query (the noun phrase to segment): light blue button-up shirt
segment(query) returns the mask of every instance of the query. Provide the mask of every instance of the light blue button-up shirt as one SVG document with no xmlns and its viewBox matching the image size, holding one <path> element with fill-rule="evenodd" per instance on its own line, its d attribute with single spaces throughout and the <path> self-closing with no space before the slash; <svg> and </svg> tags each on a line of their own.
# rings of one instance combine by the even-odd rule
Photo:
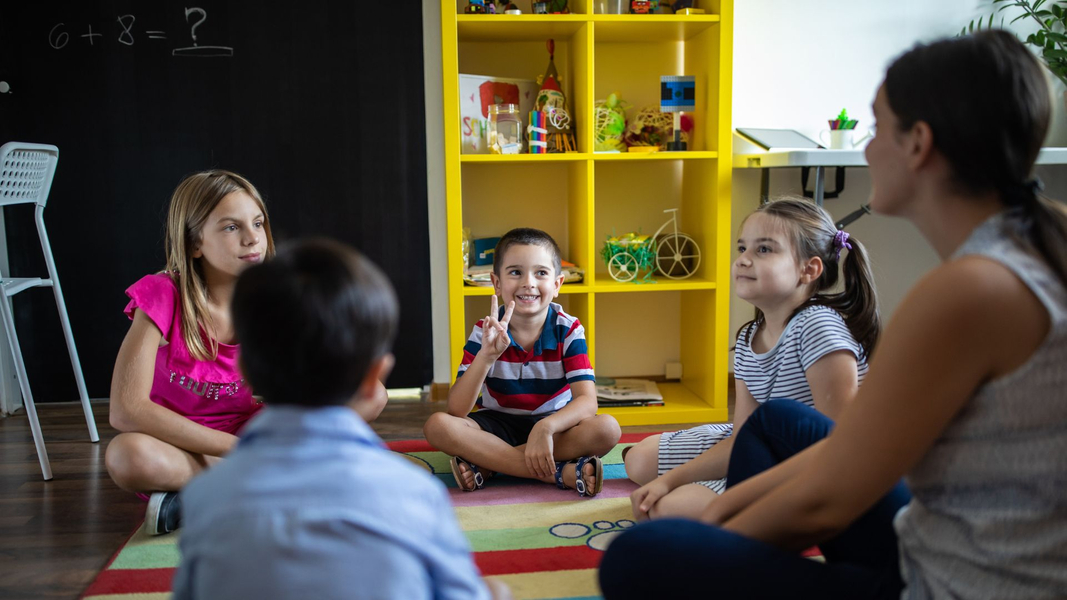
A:
<svg viewBox="0 0 1067 600">
<path fill-rule="evenodd" d="M 248 424 L 237 447 L 219 464 L 192 480 L 181 493 L 183 520 L 179 545 L 183 559 L 174 579 L 174 598 L 268 598 L 481 599 L 489 598 L 442 484 L 423 470 L 385 449 L 377 435 L 348 407 L 308 408 L 280 406 L 265 409 Z"/>
</svg>

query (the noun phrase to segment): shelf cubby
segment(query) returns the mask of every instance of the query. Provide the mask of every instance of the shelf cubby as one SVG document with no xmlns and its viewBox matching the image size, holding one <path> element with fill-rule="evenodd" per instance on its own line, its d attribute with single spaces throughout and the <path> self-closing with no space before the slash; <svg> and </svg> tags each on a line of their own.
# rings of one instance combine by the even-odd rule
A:
<svg viewBox="0 0 1067 600">
<path fill-rule="evenodd" d="M 626 425 L 665 425 L 726 420 L 729 303 L 731 137 L 730 122 L 733 5 L 731 0 L 701 0 L 706 15 L 592 15 L 591 0 L 573 0 L 568 15 L 531 15 L 527 3 L 520 2 L 524 15 L 462 15 L 465 0 L 442 3 L 442 44 L 444 91 L 447 245 L 452 367 L 455 372 L 472 325 L 487 313 L 492 288 L 464 286 L 460 245 L 464 227 L 476 238 L 499 236 L 512 227 L 538 227 L 554 236 L 567 258 L 586 270 L 584 282 L 564 285 L 557 301 L 585 325 L 590 357 L 599 376 L 662 376 L 666 361 L 683 364 L 682 381 L 659 384 L 666 406 L 601 409 Z M 545 41 L 555 39 L 555 62 L 575 125 L 577 152 L 563 154 L 473 155 L 460 153 L 459 73 L 536 80 L 549 62 Z M 632 105 L 630 116 L 643 106 L 658 105 L 660 75 L 693 75 L 698 83 L 694 127 L 687 152 L 603 153 L 593 152 L 594 102 L 615 91 Z M 701 263 L 694 276 L 680 280 L 658 275 L 643 283 L 614 281 L 599 253 L 607 235 L 636 231 L 652 235 L 669 217 L 663 209 L 678 208 L 678 231 L 692 236 L 701 247 Z"/>
</svg>

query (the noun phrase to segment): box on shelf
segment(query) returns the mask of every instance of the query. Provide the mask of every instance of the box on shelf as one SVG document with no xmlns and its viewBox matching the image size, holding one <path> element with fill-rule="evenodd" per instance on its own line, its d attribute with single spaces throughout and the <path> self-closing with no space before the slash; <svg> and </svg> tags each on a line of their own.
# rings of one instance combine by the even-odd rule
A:
<svg viewBox="0 0 1067 600">
<path fill-rule="evenodd" d="M 492 237 L 488 238 L 480 238 L 472 240 L 473 253 L 470 258 L 470 267 L 486 265 L 491 266 L 494 262 L 496 245 L 499 241 L 500 237 Z"/>
<path fill-rule="evenodd" d="M 539 87 L 536 81 L 466 74 L 459 74 L 461 132 L 461 154 L 490 154 L 486 135 L 488 130 L 489 108 L 492 104 L 518 104 L 520 109 L 519 113 L 524 127 L 534 106 Z"/>
</svg>

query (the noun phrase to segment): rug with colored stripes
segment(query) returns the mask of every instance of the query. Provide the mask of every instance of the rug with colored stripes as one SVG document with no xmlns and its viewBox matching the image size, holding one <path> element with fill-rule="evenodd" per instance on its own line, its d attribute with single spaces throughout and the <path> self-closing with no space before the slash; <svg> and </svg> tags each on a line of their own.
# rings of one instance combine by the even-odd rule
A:
<svg viewBox="0 0 1067 600">
<path fill-rule="evenodd" d="M 582 499 L 572 490 L 560 490 L 552 485 L 503 476 L 491 478 L 485 488 L 475 493 L 462 493 L 457 489 L 450 470 L 449 457 L 433 449 L 424 441 L 390 442 L 388 446 L 427 468 L 447 485 L 460 523 L 470 542 L 475 560 L 484 575 L 501 579 L 510 586 L 516 599 L 564 598 L 569 599 L 600 598 L 595 573 L 604 549 L 613 537 L 633 524 L 628 495 L 637 487 L 626 478 L 621 457 L 622 449 L 651 434 L 624 434 L 621 442 L 604 459 L 605 482 L 601 493 L 593 499 Z M 176 533 L 149 538 L 139 528 L 87 589 L 83 598 L 133 600 L 169 598 L 174 571 L 180 560 Z"/>
</svg>

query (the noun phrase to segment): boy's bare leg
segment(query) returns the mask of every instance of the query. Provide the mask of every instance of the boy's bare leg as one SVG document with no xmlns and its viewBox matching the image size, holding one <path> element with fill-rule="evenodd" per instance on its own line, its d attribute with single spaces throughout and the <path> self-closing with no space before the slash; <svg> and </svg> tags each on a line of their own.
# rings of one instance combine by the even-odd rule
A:
<svg viewBox="0 0 1067 600">
<path fill-rule="evenodd" d="M 466 417 L 455 417 L 446 413 L 435 413 L 427 422 L 423 432 L 430 444 L 449 455 L 458 456 L 476 465 L 483 470 L 503 473 L 514 476 L 555 483 L 554 477 L 539 477 L 530 471 L 525 461 L 525 445 L 513 447 L 491 433 L 483 431 L 475 421 Z M 568 430 L 554 435 L 554 456 L 558 461 L 571 460 L 588 455 L 603 455 L 610 451 L 618 441 L 621 431 L 616 420 L 608 415 L 598 415 L 585 420 Z M 583 472 L 588 486 L 595 485 L 595 468 L 590 463 Z M 563 469 L 562 473 L 565 486 L 574 487 L 575 474 L 573 469 Z M 470 480 L 464 480 L 469 485 L 473 484 L 473 473 Z M 461 465 L 461 471 L 466 477 L 468 472 Z"/>
<path fill-rule="evenodd" d="M 649 516 L 654 519 L 663 518 L 686 518 L 695 520 L 699 519 L 710 503 L 718 499 L 718 494 L 703 485 L 692 483 L 680 486 L 658 500 L 649 512 Z"/>
<path fill-rule="evenodd" d="M 219 458 L 189 452 L 146 434 L 132 432 L 118 434 L 106 447 L 105 463 L 112 480 L 122 489 L 133 492 L 178 491 L 194 476 L 217 462 Z"/>
<path fill-rule="evenodd" d="M 602 456 L 611 451 L 618 442 L 621 436 L 621 429 L 616 420 L 608 415 L 596 415 L 581 421 L 573 427 L 554 436 L 554 456 L 557 461 L 571 460 L 584 456 L 593 455 Z"/>
<path fill-rule="evenodd" d="M 627 477 L 639 485 L 645 485 L 658 477 L 658 461 L 659 443 L 661 436 L 657 434 L 646 438 L 631 447 L 626 453 L 624 461 Z"/>
</svg>

